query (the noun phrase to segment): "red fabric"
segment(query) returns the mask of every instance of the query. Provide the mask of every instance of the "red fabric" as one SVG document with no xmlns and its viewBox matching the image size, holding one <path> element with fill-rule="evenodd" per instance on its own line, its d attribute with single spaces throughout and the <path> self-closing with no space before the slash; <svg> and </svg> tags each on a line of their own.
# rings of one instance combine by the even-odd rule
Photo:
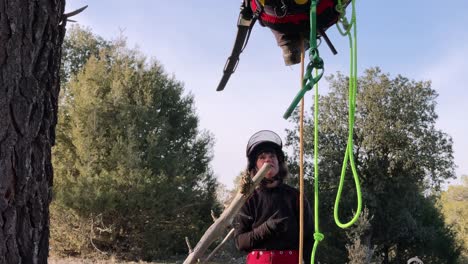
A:
<svg viewBox="0 0 468 264">
<path fill-rule="evenodd" d="M 275 24 L 281 24 L 286 23 L 299 24 L 303 21 L 309 19 L 309 13 L 302 13 L 287 15 L 283 17 L 279 17 L 268 14 L 266 12 L 262 12 L 260 16 L 260 19 L 265 22 Z M 334 8 L 334 1 L 332 0 L 324 0 L 320 1 L 317 7 L 317 15 L 319 15 L 324 11 L 329 8 Z M 257 5 L 256 0 L 251 0 L 251 8 L 255 13 L 257 10 Z"/>
<path fill-rule="evenodd" d="M 246 264 L 297 264 L 299 261 L 299 254 L 297 250 L 284 250 L 282 251 L 278 250 L 264 251 L 259 250 L 255 250 L 248 253 L 246 261 Z"/>
<path fill-rule="evenodd" d="M 317 15 L 321 14 L 324 11 L 329 8 L 334 8 L 334 1 L 330 0 L 324 0 L 320 1 L 317 7 Z"/>
<path fill-rule="evenodd" d="M 309 14 L 305 13 L 295 14 L 291 15 L 287 15 L 283 17 L 278 17 L 270 15 L 265 12 L 261 12 L 260 19 L 265 22 L 275 24 L 289 23 L 296 24 L 300 24 L 301 21 L 308 20 L 309 18 Z M 257 10 L 257 4 L 255 0 L 251 0 L 251 7 L 254 12 L 258 11 Z"/>
</svg>

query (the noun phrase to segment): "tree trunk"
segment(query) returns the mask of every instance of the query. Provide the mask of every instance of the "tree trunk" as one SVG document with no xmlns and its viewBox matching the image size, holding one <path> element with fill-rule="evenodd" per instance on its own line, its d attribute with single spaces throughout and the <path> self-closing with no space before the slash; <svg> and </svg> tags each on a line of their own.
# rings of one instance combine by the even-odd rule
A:
<svg viewBox="0 0 468 264">
<path fill-rule="evenodd" d="M 55 129 L 57 118 L 58 95 L 60 90 L 59 71 L 61 55 L 61 47 L 65 30 L 65 21 L 62 21 L 66 0 L 7 1 L 0 0 L 0 263 L 47 263 L 49 242 L 49 205 L 51 197 L 53 173 L 51 162 L 51 148 L 55 140 Z"/>
</svg>

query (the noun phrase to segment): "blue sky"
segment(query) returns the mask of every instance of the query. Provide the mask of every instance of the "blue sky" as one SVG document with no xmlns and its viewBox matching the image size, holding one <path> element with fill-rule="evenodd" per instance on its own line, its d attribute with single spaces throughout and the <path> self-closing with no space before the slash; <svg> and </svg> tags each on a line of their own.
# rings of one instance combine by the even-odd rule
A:
<svg viewBox="0 0 468 264">
<path fill-rule="evenodd" d="M 74 18 L 81 25 L 91 28 L 93 32 L 107 39 L 114 39 L 122 33 L 126 36 L 130 47 L 137 47 L 144 54 L 162 63 L 168 73 L 184 83 L 186 91 L 194 95 L 196 111 L 200 119 L 200 128 L 210 131 L 215 137 L 213 169 L 220 182 L 229 187 L 233 187 L 233 180 L 246 165 L 245 146 L 250 135 L 263 128 L 277 131 L 284 138 L 286 129 L 294 126 L 281 117 L 299 88 L 300 66 L 284 66 L 281 53 L 270 31 L 256 24 L 248 45 L 241 57 L 239 66 L 223 92 L 215 91 L 222 74 L 222 70 L 234 43 L 240 0 L 161 1 L 137 0 L 132 1 L 112 0 L 67 0 L 66 13 L 85 5 L 90 7 Z M 468 101 L 468 34 L 466 29 L 468 4 L 467 0 L 456 0 L 447 2 L 431 0 L 421 1 L 395 1 L 357 0 L 358 42 L 358 73 L 369 67 L 378 66 L 385 72 L 393 76 L 400 74 L 415 80 L 432 80 L 432 86 L 439 94 L 436 111 L 439 115 L 437 127 L 452 136 L 454 143 L 456 173 L 459 178 L 463 174 L 468 174 L 468 119 L 465 105 Z M 348 41 L 337 33 L 336 27 L 332 27 L 327 32 L 339 53 L 333 56 L 325 44 L 319 49 L 325 64 L 325 76 L 339 71 L 347 74 L 349 62 Z M 310 108 L 313 94 L 306 94 L 306 107 Z M 319 85 L 321 91 L 326 92 L 327 83 L 324 79 Z"/>
</svg>

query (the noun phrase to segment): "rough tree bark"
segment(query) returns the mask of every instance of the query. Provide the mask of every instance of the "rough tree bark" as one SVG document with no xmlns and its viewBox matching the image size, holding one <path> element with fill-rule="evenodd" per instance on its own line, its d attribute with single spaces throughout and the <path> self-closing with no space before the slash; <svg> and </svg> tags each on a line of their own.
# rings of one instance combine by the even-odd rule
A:
<svg viewBox="0 0 468 264">
<path fill-rule="evenodd" d="M 49 240 L 49 206 L 51 196 L 53 173 L 51 162 L 51 149 L 55 140 L 55 128 L 57 120 L 57 109 L 60 86 L 59 73 L 61 54 L 61 45 L 64 37 L 66 17 L 64 14 L 65 0 L 6 1 L 0 0 L 0 263 L 47 263 Z"/>
</svg>

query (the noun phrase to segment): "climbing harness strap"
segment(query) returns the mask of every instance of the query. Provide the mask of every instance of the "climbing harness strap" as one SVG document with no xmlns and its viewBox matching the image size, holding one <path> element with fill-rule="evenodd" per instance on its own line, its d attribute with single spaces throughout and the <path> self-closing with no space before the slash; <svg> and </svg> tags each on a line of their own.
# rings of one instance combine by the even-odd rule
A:
<svg viewBox="0 0 468 264">
<path fill-rule="evenodd" d="M 252 10 L 259 13 L 259 19 L 262 25 L 273 26 L 277 24 L 298 24 L 304 21 L 308 21 L 308 15 L 306 1 L 292 1 L 288 0 L 274 1 L 268 1 L 268 2 L 257 0 L 251 0 L 251 4 Z"/>
<path fill-rule="evenodd" d="M 254 250 L 249 252 L 246 258 L 246 264 L 293 264 L 297 263 L 298 254 L 298 250 Z"/>
<path fill-rule="evenodd" d="M 239 15 L 238 23 L 237 24 L 238 30 L 234 46 L 230 56 L 229 56 L 227 60 L 223 71 L 223 75 L 219 84 L 216 90 L 219 91 L 223 91 L 230 77 L 235 71 L 239 62 L 239 57 L 242 52 L 246 46 L 248 42 L 252 29 L 258 17 L 258 12 L 252 14 L 250 7 L 244 4 L 241 7 L 241 11 Z"/>
</svg>

